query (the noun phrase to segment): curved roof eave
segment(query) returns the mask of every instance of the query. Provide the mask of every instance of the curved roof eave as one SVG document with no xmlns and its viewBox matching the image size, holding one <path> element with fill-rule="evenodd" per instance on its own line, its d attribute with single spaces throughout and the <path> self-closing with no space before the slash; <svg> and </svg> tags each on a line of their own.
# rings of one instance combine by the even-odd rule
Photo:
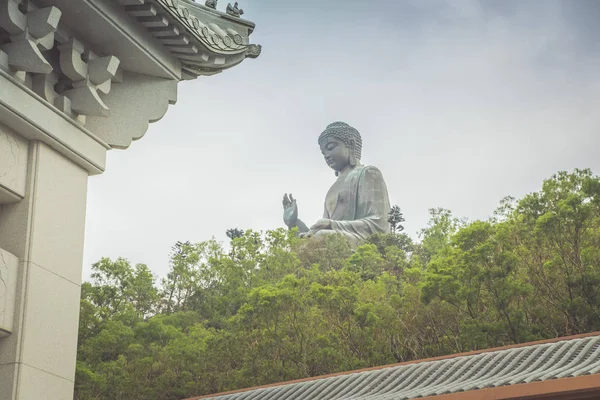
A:
<svg viewBox="0 0 600 400">
<path fill-rule="evenodd" d="M 250 43 L 249 36 L 255 28 L 255 24 L 244 19 L 232 16 L 188 0 L 116 0 L 123 6 L 128 15 L 142 25 L 157 40 L 170 51 L 173 56 L 181 61 L 182 65 L 193 66 L 187 69 L 188 77 L 200 75 L 211 75 L 222 71 L 238 64 L 246 58 L 256 58 L 261 54 L 262 46 Z"/>
</svg>

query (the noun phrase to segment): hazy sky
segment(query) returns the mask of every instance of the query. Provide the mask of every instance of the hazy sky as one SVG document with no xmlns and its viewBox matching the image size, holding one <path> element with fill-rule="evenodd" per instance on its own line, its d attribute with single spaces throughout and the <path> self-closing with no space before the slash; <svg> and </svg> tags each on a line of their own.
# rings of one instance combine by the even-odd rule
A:
<svg viewBox="0 0 600 400">
<path fill-rule="evenodd" d="M 246 17 L 258 25 L 250 41 L 263 45 L 262 55 L 221 74 L 179 84 L 178 103 L 138 141 L 127 150 L 111 150 L 104 175 L 90 178 L 83 278 L 88 279 L 91 264 L 103 256 L 128 258 L 132 263 L 146 263 L 157 276 L 164 276 L 168 269 L 168 254 L 175 241 L 224 240 L 227 228 L 265 230 L 283 226 L 281 198 L 286 191 L 297 196 L 301 218 L 310 224 L 321 216 L 325 194 L 335 177 L 322 159 L 316 139 L 327 124 L 340 119 L 356 127 L 363 135 L 363 163 L 379 166 L 386 179 L 392 204 L 398 204 L 405 213 L 407 233 L 413 235 L 428 222 L 428 208 L 443 207 L 471 220 L 488 218 L 504 195 L 520 196 L 539 189 L 543 180 L 560 170 L 587 167 L 600 174 L 600 141 L 598 105 L 600 101 L 600 0 L 498 0 L 494 1 L 362 0 L 248 0 L 240 2 Z"/>
</svg>

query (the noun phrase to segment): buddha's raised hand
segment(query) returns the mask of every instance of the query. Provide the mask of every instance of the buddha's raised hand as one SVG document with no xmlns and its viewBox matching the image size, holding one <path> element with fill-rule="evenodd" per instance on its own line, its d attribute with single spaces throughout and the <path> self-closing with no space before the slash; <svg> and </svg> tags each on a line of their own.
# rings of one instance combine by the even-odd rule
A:
<svg viewBox="0 0 600 400">
<path fill-rule="evenodd" d="M 284 222 L 290 229 L 298 225 L 298 209 L 296 201 L 291 194 L 285 194 L 283 197 L 283 204 L 284 212 L 283 216 Z"/>
</svg>

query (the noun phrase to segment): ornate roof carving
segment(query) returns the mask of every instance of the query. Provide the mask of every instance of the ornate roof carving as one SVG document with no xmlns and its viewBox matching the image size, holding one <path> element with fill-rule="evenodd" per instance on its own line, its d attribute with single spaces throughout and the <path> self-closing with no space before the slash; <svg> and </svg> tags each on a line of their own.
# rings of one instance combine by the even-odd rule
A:
<svg viewBox="0 0 600 400">
<path fill-rule="evenodd" d="M 261 45 L 249 44 L 249 36 L 255 27 L 254 23 L 188 0 L 116 0 L 124 6 L 126 12 L 141 24 L 176 57 L 182 61 L 182 65 L 186 75 L 193 78 L 199 75 L 211 75 L 222 71 L 240 63 L 246 58 L 255 58 L 259 56 L 262 50 Z"/>
</svg>

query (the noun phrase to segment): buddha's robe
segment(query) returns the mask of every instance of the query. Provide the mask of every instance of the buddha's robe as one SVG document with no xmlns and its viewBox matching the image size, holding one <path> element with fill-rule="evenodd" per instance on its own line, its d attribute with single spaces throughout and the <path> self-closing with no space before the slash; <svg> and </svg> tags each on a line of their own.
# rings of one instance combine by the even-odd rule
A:
<svg viewBox="0 0 600 400">
<path fill-rule="evenodd" d="M 323 230 L 316 232 L 314 236 L 321 236 L 333 233 L 342 233 L 348 238 L 352 247 L 356 247 L 363 240 L 375 233 L 390 233 L 390 227 L 388 222 L 390 207 L 389 197 L 386 185 L 380 170 L 375 167 L 359 165 L 346 174 L 339 176 L 338 179 L 330 189 L 326 197 L 323 218 L 332 220 L 331 230 Z"/>
</svg>

